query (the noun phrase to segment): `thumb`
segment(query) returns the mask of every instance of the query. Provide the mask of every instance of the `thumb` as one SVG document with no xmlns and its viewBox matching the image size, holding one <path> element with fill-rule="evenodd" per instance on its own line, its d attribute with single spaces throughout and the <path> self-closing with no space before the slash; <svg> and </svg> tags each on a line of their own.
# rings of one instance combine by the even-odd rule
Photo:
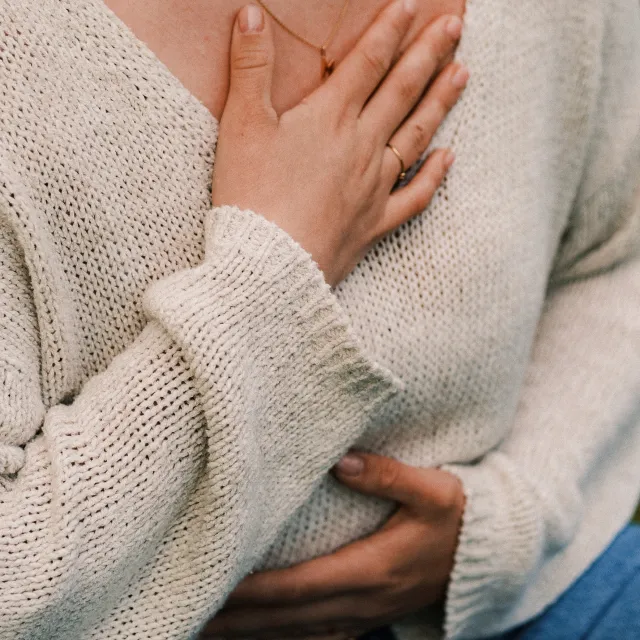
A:
<svg viewBox="0 0 640 640">
<path fill-rule="evenodd" d="M 363 493 L 392 500 L 411 508 L 418 510 L 438 508 L 449 509 L 459 500 L 461 488 L 460 483 L 455 476 L 435 468 L 422 468 L 406 465 L 394 459 L 373 454 L 349 452 L 333 467 L 337 479 L 350 488 Z"/>
<path fill-rule="evenodd" d="M 245 113 L 249 110 L 253 115 L 272 112 L 271 94 L 274 60 L 274 51 L 273 38 L 270 25 L 266 20 L 262 8 L 254 4 L 250 4 L 243 7 L 237 15 L 233 30 L 230 58 L 230 81 L 228 101 L 233 103 Z"/>
</svg>

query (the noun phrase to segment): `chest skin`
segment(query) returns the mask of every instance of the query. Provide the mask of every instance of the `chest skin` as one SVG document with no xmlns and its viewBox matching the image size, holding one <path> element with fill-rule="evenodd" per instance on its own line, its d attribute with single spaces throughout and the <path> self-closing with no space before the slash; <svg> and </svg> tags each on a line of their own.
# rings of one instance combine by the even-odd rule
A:
<svg viewBox="0 0 640 640">
<path fill-rule="evenodd" d="M 106 5 L 143 41 L 192 94 L 196 96 L 218 120 L 222 113 L 228 89 L 229 48 L 234 17 L 246 0 L 191 0 L 187 3 L 177 0 L 104 0 Z M 275 110 L 280 114 L 298 103 L 320 84 L 320 54 L 296 39 L 274 24 L 276 53 L 272 97 Z M 343 0 L 314 0 L 301 4 L 278 0 L 272 0 L 265 5 L 292 30 L 311 42 L 320 45 L 331 31 L 342 8 Z M 388 0 L 350 0 L 345 17 L 329 51 L 331 57 L 339 61 L 344 57 L 382 8 L 388 4 Z M 464 15 L 464 0 L 420 0 L 414 24 L 403 42 L 402 50 L 408 45 L 425 25 L 444 13 Z"/>
</svg>

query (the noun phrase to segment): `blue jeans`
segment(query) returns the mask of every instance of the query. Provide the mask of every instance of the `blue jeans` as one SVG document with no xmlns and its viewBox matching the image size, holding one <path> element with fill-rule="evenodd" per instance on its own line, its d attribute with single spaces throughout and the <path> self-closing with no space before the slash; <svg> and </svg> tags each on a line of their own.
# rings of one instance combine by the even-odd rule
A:
<svg viewBox="0 0 640 640">
<path fill-rule="evenodd" d="M 486 640 L 640 640 L 640 526 L 628 525 L 605 551 L 577 581 L 553 604 L 537 617 L 521 626 Z M 387 628 L 366 635 L 362 640 L 395 640 Z"/>
</svg>

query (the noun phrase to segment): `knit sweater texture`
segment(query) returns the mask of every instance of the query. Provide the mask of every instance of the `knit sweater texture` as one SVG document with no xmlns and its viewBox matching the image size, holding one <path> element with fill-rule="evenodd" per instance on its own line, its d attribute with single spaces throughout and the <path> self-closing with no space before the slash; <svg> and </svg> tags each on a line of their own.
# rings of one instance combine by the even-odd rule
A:
<svg viewBox="0 0 640 640">
<path fill-rule="evenodd" d="M 210 205 L 211 181 L 218 122 L 100 0 L 0 0 L 0 639 L 192 639 L 243 576 L 255 569 L 286 566 L 336 549 L 379 528 L 394 505 L 348 491 L 327 472 L 351 445 L 421 466 L 440 465 L 462 478 L 467 504 L 443 618 L 428 608 L 394 626 L 400 640 L 481 638 L 522 622 L 541 612 L 589 566 L 631 516 L 640 488 L 640 8 L 637 0 L 526 1 L 469 0 L 459 56 L 471 69 L 471 82 L 434 143 L 454 147 L 458 161 L 428 208 L 381 241 L 340 285 L 331 289 L 308 252 L 259 212 Z"/>
</svg>

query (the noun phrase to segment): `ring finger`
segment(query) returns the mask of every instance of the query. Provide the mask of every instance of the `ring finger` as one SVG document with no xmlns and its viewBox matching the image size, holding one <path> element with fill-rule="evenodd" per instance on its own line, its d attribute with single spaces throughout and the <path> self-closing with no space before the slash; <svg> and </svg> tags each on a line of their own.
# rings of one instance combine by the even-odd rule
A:
<svg viewBox="0 0 640 640">
<path fill-rule="evenodd" d="M 395 133 L 388 143 L 396 149 L 398 156 L 388 145 L 384 150 L 382 170 L 382 178 L 391 189 L 396 182 L 402 169 L 408 170 L 422 155 L 429 145 L 436 131 L 459 98 L 469 79 L 469 72 L 462 64 L 452 63 L 441 72 L 420 103 L 413 112 Z"/>
</svg>

